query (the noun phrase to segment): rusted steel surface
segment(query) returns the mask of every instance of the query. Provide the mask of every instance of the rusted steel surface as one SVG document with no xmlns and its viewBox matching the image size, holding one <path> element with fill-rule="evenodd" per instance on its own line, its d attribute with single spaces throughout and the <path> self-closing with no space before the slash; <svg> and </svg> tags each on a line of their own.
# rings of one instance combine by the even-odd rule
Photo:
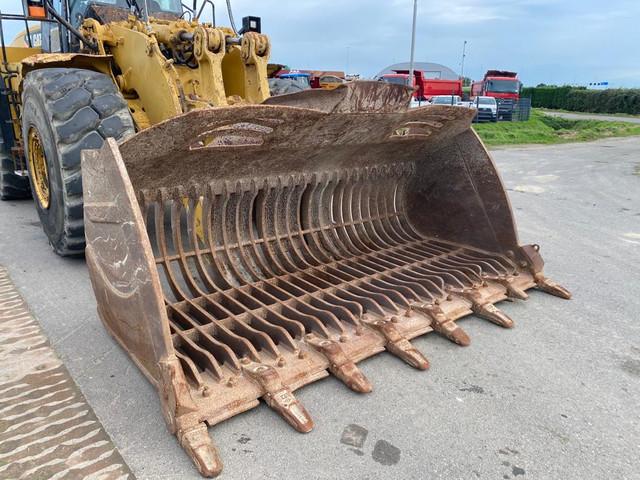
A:
<svg viewBox="0 0 640 480">
<path fill-rule="evenodd" d="M 0 266 L 0 479 L 85 479 L 122 480 L 134 478 L 67 371 L 50 346 L 4 268 Z"/>
<path fill-rule="evenodd" d="M 471 313 L 506 328 L 514 322 L 493 305 L 507 298 L 524 299 L 532 286 L 568 298 L 568 292 L 544 277 L 537 246 L 519 247 L 509 201 L 490 157 L 470 127 L 473 111 L 456 107 L 428 107 L 409 110 L 399 102 L 392 112 L 375 106 L 375 86 L 352 84 L 332 91 L 351 105 L 348 109 L 333 97 L 300 94 L 298 106 L 262 105 L 196 111 L 147 129 L 119 146 L 110 139 L 101 150 L 83 153 L 87 258 L 101 319 L 158 389 L 168 425 L 204 475 L 215 476 L 223 467 L 205 428 L 256 406 L 261 398 L 297 431 L 308 432 L 314 425 L 309 412 L 292 394 L 298 388 L 332 373 L 353 391 L 365 393 L 374 388 L 356 362 L 385 350 L 417 369 L 427 369 L 429 360 L 410 343 L 411 338 L 433 331 L 463 346 L 471 341 L 456 320 Z"/>
<path fill-rule="evenodd" d="M 362 112 L 394 112 L 408 110 L 412 92 L 410 88 L 377 81 L 358 81 L 360 82 L 340 86 L 332 90 L 318 89 L 312 89 L 297 93 L 270 97 L 262 104 L 267 105 L 274 105 L 300 107 L 317 110 L 327 113 L 345 113 L 357 111 Z"/>
</svg>

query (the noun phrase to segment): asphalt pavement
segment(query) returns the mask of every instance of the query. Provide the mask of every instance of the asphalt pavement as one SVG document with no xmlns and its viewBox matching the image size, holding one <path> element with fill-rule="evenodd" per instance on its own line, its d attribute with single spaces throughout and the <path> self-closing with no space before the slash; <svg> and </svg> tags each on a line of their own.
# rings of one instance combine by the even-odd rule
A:
<svg viewBox="0 0 640 480">
<path fill-rule="evenodd" d="M 461 322 L 473 340 L 470 347 L 461 348 L 433 334 L 413 340 L 432 362 L 427 372 L 416 371 L 385 352 L 359 364 L 374 386 L 372 394 L 355 394 L 331 376 L 296 392 L 317 424 L 309 434 L 298 434 L 264 405 L 208 429 L 220 450 L 225 469 L 220 479 L 475 479 L 640 479 L 640 226 L 640 137 L 559 146 L 508 148 L 493 152 L 506 184 L 519 227 L 521 243 L 540 243 L 548 276 L 570 289 L 575 297 L 569 301 L 532 291 L 529 301 L 499 304 L 517 323 L 510 331 L 471 316 Z M 137 479 L 198 479 L 199 475 L 164 424 L 155 390 L 99 323 L 85 261 L 58 258 L 49 250 L 31 201 L 0 202 L 0 258 L 72 376 Z"/>
</svg>

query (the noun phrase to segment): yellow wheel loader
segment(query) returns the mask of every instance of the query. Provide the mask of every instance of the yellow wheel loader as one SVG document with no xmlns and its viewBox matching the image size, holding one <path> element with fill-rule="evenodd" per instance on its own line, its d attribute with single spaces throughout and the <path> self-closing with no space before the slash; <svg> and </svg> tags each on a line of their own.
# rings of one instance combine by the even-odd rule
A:
<svg viewBox="0 0 640 480">
<path fill-rule="evenodd" d="M 464 347 L 471 341 L 457 320 L 471 314 L 507 328 L 514 322 L 493 304 L 508 299 L 526 299 L 531 287 L 568 299 L 570 292 L 545 277 L 538 245 L 519 246 L 510 204 L 492 159 L 470 126 L 475 111 L 455 106 L 432 106 L 410 109 L 411 89 L 381 82 L 350 82 L 331 90 L 312 90 L 270 98 L 266 73 L 271 43 L 260 31 L 260 18 L 246 16 L 240 30 L 198 21 L 208 2 L 187 9 L 177 0 L 25 0 L 24 15 L 0 15 L 1 20 L 40 22 L 39 44 L 27 34 L 19 46 L 2 46 L 2 73 L 3 197 L 31 194 L 53 251 L 64 256 L 85 253 L 101 321 L 157 389 L 167 425 L 204 476 L 216 476 L 223 466 L 206 428 L 257 406 L 261 399 L 295 429 L 307 433 L 314 425 L 309 411 L 293 396 L 296 389 L 332 374 L 354 391 L 366 393 L 374 388 L 356 363 L 385 350 L 416 369 L 428 369 L 429 361 L 409 340 L 433 331 Z"/>
</svg>

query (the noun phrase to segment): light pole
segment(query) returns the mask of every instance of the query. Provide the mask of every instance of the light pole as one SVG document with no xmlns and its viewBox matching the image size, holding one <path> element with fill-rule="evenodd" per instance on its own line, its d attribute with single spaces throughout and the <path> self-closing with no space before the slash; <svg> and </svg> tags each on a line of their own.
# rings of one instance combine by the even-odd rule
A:
<svg viewBox="0 0 640 480">
<path fill-rule="evenodd" d="M 347 46 L 346 49 L 346 69 L 345 76 L 347 76 L 349 75 L 350 63 L 350 46 Z"/>
<path fill-rule="evenodd" d="M 466 54 L 466 50 L 467 42 L 468 41 L 464 40 L 463 47 L 461 65 L 461 70 L 460 75 L 462 79 L 463 83 L 464 81 L 464 65 Z"/>
<path fill-rule="evenodd" d="M 414 80 L 414 62 L 415 40 L 416 29 L 417 7 L 417 0 L 414 0 L 413 9 L 413 19 L 412 28 L 411 47 L 410 59 L 409 78 L 409 86 L 413 86 Z"/>
</svg>

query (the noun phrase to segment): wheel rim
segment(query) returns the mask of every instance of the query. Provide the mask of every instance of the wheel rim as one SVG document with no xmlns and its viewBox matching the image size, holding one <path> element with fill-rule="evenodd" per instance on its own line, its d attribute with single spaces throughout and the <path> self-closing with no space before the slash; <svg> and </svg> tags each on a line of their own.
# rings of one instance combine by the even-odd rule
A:
<svg viewBox="0 0 640 480">
<path fill-rule="evenodd" d="M 43 209 L 48 209 L 50 201 L 50 187 L 46 160 L 39 135 L 36 129 L 31 127 L 28 134 L 28 158 L 29 168 L 38 201 Z"/>
</svg>

